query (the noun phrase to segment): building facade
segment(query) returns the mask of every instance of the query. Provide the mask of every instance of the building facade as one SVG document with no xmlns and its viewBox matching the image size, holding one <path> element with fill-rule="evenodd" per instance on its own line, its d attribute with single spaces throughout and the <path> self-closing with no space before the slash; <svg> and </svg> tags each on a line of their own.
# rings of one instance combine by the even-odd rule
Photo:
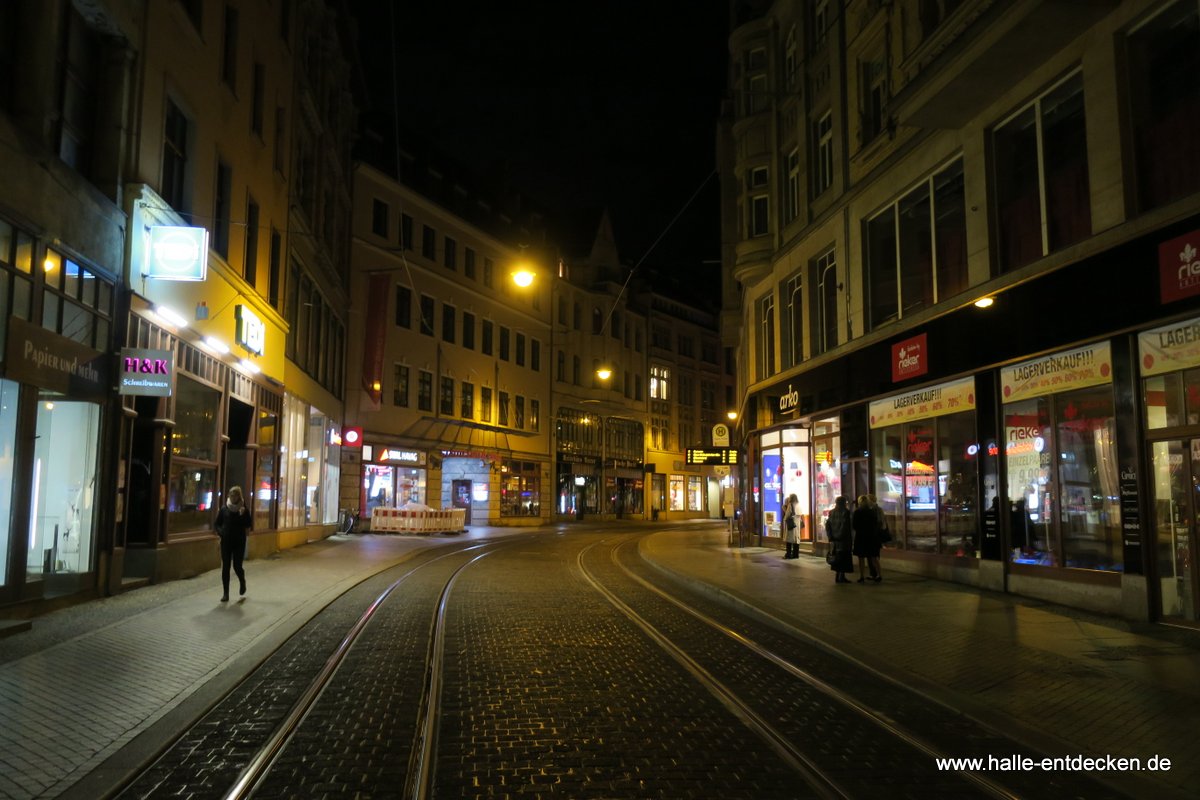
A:
<svg viewBox="0 0 1200 800">
<path fill-rule="evenodd" d="M 1188 387 L 1195 360 L 1191 342 L 1200 307 L 1191 273 L 1200 221 L 1200 157 L 1185 132 L 1199 107 L 1195 66 L 1200 20 L 1196 3 L 840 2 L 817 0 L 734 7 L 729 103 L 721 131 L 726 276 L 741 292 L 726 290 L 726 341 L 738 341 L 742 444 L 747 454 L 741 501 L 746 529 L 763 541 L 777 541 L 780 498 L 794 491 L 801 497 L 814 550 L 823 547 L 823 520 L 836 495 L 876 494 L 894 537 L 885 554 L 898 568 L 1123 616 L 1195 624 L 1198 616 Z"/>
<path fill-rule="evenodd" d="M 348 346 L 347 427 L 362 436 L 360 446 L 342 445 L 342 505 L 368 518 L 376 507 L 463 508 L 468 524 L 537 525 L 548 519 L 552 508 L 550 445 L 552 434 L 548 310 L 543 283 L 521 290 L 510 277 L 522 257 L 522 245 L 535 245 L 536 230 L 416 157 L 402 161 L 403 182 L 365 163 L 355 167 L 351 298 L 357 312 Z"/>
<path fill-rule="evenodd" d="M 318 271 L 331 276 L 314 296 L 340 312 L 321 316 L 323 330 L 334 332 L 345 313 L 345 244 L 349 203 L 345 165 L 353 116 L 348 95 L 348 70 L 324 61 L 314 68 L 308 43 L 320 38 L 322 56 L 335 62 L 346 39 L 332 26 L 323 2 L 56 2 L 7 2 L 1 10 L 5 57 L 0 122 L 10 146 L 4 148 L 4 199 L 0 200 L 0 260 L 4 269 L 6 345 L 22 344 L 5 362 L 5 385 L 7 477 L 1 477 L 13 516 L 4 538 L 0 603 L 13 603 L 14 613 L 35 613 L 61 598 L 76 598 L 207 571 L 219 562 L 211 523 L 229 485 L 242 485 L 255 515 L 251 553 L 262 554 L 333 530 L 336 517 L 320 509 L 318 525 L 289 515 L 289 508 L 314 506 L 312 486 L 289 480 L 292 418 L 290 403 L 340 420 L 341 340 L 331 332 L 310 346 L 322 365 L 318 370 L 294 355 L 294 317 L 287 317 L 288 264 L 309 261 L 290 213 L 295 171 L 313 159 L 294 155 L 292 129 L 300 112 L 323 132 L 318 150 L 334 152 L 334 167 L 324 158 L 322 224 L 340 228 L 340 236 L 317 231 Z M 318 94 L 294 68 L 300 57 L 326 81 Z M 290 370 L 297 366 L 314 377 L 307 384 Z"/>
</svg>

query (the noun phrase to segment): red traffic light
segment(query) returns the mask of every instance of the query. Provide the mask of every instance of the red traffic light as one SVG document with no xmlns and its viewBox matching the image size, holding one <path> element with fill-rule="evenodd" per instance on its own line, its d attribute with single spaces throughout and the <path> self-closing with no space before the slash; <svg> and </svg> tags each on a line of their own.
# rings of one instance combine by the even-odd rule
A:
<svg viewBox="0 0 1200 800">
<path fill-rule="evenodd" d="M 344 427 L 342 431 L 342 446 L 349 447 L 362 447 L 363 428 L 359 426 L 351 426 L 349 427 Z"/>
</svg>

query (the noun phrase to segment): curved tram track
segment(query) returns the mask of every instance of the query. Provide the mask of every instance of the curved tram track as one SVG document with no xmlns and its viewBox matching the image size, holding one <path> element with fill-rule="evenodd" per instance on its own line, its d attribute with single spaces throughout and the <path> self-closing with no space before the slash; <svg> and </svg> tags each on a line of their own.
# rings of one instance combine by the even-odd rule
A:
<svg viewBox="0 0 1200 800">
<path fill-rule="evenodd" d="M 679 796 L 851 798 L 945 796 L 998 798 L 1072 796 L 1082 789 L 1053 783 L 1053 778 L 937 771 L 936 757 L 1014 752 L 1013 742 L 814 643 L 740 614 L 662 578 L 636 555 L 640 534 L 520 537 L 436 551 L 395 578 L 380 576 L 328 620 L 269 660 L 127 788 L 124 797 L 177 795 L 182 784 L 193 797 L 400 796 L 418 798 L 557 794 L 568 797 Z M 1085 789 L 1088 797 L 1118 796 L 1095 784 Z M 318 667 L 294 668 L 331 652 Z M 367 593 L 380 592 L 355 619 Z M 350 630 L 330 649 L 331 632 Z"/>
</svg>

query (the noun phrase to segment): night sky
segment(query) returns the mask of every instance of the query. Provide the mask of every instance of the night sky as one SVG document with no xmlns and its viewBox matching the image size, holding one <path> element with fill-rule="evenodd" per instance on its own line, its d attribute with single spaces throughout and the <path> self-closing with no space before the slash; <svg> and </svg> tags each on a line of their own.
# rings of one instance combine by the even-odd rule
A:
<svg viewBox="0 0 1200 800">
<path fill-rule="evenodd" d="M 638 276 L 656 274 L 685 278 L 693 286 L 701 262 L 719 259 L 719 197 L 715 165 L 715 128 L 726 79 L 728 4 L 720 0 L 612 0 L 602 3 L 418 3 L 395 0 L 401 127 L 424 137 L 468 168 L 522 192 L 557 225 L 560 239 L 576 231 L 601 208 L 609 208 L 623 260 L 632 265 L 642 261 Z M 359 15 L 360 57 L 375 114 L 391 117 L 391 1 L 365 0 L 350 5 Z M 656 246 L 651 247 L 698 188 L 701 192 Z M 585 251 L 591 240 L 565 242 L 567 252 Z M 703 267 L 715 282 L 716 266 Z"/>
</svg>

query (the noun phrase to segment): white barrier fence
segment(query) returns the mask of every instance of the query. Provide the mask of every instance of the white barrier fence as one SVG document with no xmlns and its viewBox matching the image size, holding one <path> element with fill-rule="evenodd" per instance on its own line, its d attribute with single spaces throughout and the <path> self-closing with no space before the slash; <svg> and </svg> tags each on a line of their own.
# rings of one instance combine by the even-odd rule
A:
<svg viewBox="0 0 1200 800">
<path fill-rule="evenodd" d="M 464 530 L 466 509 L 426 510 L 418 510 L 377 507 L 373 509 L 370 524 L 370 532 L 401 533 L 423 533 L 456 532 Z"/>
</svg>

